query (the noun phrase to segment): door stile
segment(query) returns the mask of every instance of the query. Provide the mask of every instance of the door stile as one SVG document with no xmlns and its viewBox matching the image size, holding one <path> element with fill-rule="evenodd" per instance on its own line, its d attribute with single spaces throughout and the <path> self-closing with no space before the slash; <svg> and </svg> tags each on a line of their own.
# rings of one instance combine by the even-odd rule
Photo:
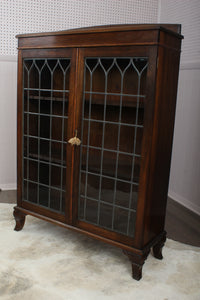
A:
<svg viewBox="0 0 200 300">
<path fill-rule="evenodd" d="M 147 218 L 147 206 L 150 206 L 147 202 L 148 197 L 149 177 L 151 162 L 151 154 L 152 156 L 151 150 L 153 131 L 154 108 L 155 104 L 154 98 L 155 92 L 155 87 L 153 88 L 156 77 L 157 70 L 156 66 L 157 56 L 157 46 L 153 46 L 148 49 L 148 54 L 149 64 L 147 72 L 146 97 L 145 109 L 144 122 L 144 128 L 142 148 L 141 157 L 142 155 L 140 178 L 139 183 L 139 187 L 140 187 L 138 196 L 139 200 L 137 206 L 137 212 L 135 228 L 135 232 L 134 245 L 138 248 L 142 247 L 143 241 L 143 235 L 145 230 L 149 230 L 144 226 L 146 226 L 145 222 L 145 218 Z"/>
<path fill-rule="evenodd" d="M 84 73 L 84 60 L 83 51 L 82 47 L 77 49 L 76 64 L 77 62 L 76 69 L 76 93 L 75 102 L 76 106 L 74 112 L 75 116 L 74 117 L 74 133 L 76 129 L 77 131 L 77 137 L 81 139 L 81 127 L 83 99 L 83 95 Z M 76 224 L 78 216 L 78 203 L 79 189 L 79 185 L 80 177 L 79 179 L 80 163 L 80 146 L 73 145 L 73 149 L 74 153 L 73 176 L 73 194 L 72 215 L 72 224 Z"/>
<path fill-rule="evenodd" d="M 73 168 L 74 154 L 74 150 L 72 146 L 68 143 L 68 140 L 73 136 L 74 132 L 75 107 L 76 89 L 76 63 L 77 49 L 73 49 L 72 52 L 71 64 L 70 85 L 70 92 L 69 107 L 68 122 L 67 139 L 66 164 L 67 168 L 66 169 L 66 217 L 66 223 L 68 224 L 72 224 L 72 218 L 73 186 Z"/>
<path fill-rule="evenodd" d="M 69 120 L 70 126 L 68 130 L 68 140 L 76 136 L 76 134 L 79 139 L 81 135 L 81 119 L 82 103 L 83 77 L 84 63 L 81 52 L 82 53 L 81 49 L 77 48 L 73 50 L 72 59 L 73 64 L 70 84 L 71 90 L 71 103 L 69 109 Z M 68 182 L 66 184 L 67 203 L 69 215 L 68 219 L 66 221 L 70 224 L 75 224 L 75 220 L 77 219 L 77 206 L 79 179 L 79 170 L 80 150 L 80 146 L 74 145 L 67 143 L 67 152 L 68 158 L 67 165 L 68 165 L 66 178 L 68 178 Z"/>
<path fill-rule="evenodd" d="M 17 77 L 18 82 L 17 87 L 18 85 L 17 92 L 17 200 L 18 206 L 22 205 L 22 155 L 22 143 L 23 137 L 22 139 L 23 125 L 23 121 L 22 123 L 23 117 L 23 92 L 22 94 L 23 86 L 23 69 L 22 54 L 22 50 L 19 50 L 18 57 L 18 79 Z"/>
</svg>

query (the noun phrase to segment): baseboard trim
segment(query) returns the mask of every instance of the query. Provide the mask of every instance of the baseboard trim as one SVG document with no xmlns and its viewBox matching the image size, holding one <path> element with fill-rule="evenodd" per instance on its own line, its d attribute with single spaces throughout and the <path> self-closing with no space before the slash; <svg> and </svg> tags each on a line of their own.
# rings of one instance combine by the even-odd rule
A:
<svg viewBox="0 0 200 300">
<path fill-rule="evenodd" d="M 169 197 L 174 201 L 178 203 L 184 207 L 191 211 L 197 215 L 200 216 L 200 206 L 196 205 L 197 204 L 192 203 L 185 198 L 179 195 L 172 191 L 169 191 L 168 194 Z"/>
<path fill-rule="evenodd" d="M 11 183 L 9 184 L 0 184 L 0 190 L 4 191 L 11 190 L 16 190 L 17 188 L 17 187 L 16 183 Z"/>
</svg>

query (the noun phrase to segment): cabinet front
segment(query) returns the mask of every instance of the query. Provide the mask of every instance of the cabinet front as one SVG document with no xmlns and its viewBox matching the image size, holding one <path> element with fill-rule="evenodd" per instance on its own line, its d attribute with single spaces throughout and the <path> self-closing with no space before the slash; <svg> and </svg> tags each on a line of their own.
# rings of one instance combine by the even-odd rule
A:
<svg viewBox="0 0 200 300">
<path fill-rule="evenodd" d="M 61 52 L 43 51 L 47 56 L 42 56 L 42 50 L 39 57 L 31 52 L 24 52 L 22 61 L 23 75 L 23 81 L 22 96 L 23 100 L 22 111 L 22 152 L 22 201 L 24 207 L 32 205 L 32 210 L 43 209 L 59 215 L 59 219 L 64 219 L 67 213 L 66 208 L 66 161 L 67 159 L 66 148 L 69 124 L 69 118 L 70 84 L 71 60 L 71 53 L 68 49 Z"/>
<path fill-rule="evenodd" d="M 78 226 L 91 231 L 101 233 L 105 236 L 112 235 L 113 239 L 119 240 L 120 237 L 126 240 L 130 240 L 134 238 L 139 187 L 140 180 L 142 144 L 144 129 L 144 121 L 146 97 L 146 85 L 149 61 L 148 56 L 139 52 L 135 55 L 134 51 L 129 50 L 127 54 L 123 49 L 113 50 L 109 49 L 103 50 L 85 50 L 83 54 L 84 65 L 83 96 L 80 100 L 82 104 L 81 129 L 81 137 L 79 175 L 78 216 Z"/>
</svg>

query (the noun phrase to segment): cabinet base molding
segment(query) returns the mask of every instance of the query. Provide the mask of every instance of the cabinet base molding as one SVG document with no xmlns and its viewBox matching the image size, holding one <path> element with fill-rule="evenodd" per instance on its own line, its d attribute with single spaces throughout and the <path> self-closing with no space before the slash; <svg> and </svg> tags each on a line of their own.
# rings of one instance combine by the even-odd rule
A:
<svg viewBox="0 0 200 300">
<path fill-rule="evenodd" d="M 22 230 L 25 223 L 26 216 L 31 215 L 45 221 L 55 224 L 59 226 L 79 232 L 86 234 L 94 239 L 101 240 L 105 242 L 118 247 L 122 249 L 124 254 L 128 257 L 131 262 L 132 266 L 132 275 L 133 279 L 138 280 L 142 279 L 142 268 L 150 252 L 152 247 L 152 253 L 155 258 L 159 259 L 163 259 L 162 253 L 162 249 L 166 240 L 166 231 L 164 231 L 159 235 L 154 238 L 151 242 L 147 244 L 145 248 L 141 250 L 129 246 L 124 244 L 122 244 L 112 240 L 104 238 L 76 227 L 60 222 L 56 220 L 53 220 L 43 215 L 15 206 L 14 209 L 13 215 L 15 219 L 16 223 L 14 230 L 18 231 Z"/>
</svg>

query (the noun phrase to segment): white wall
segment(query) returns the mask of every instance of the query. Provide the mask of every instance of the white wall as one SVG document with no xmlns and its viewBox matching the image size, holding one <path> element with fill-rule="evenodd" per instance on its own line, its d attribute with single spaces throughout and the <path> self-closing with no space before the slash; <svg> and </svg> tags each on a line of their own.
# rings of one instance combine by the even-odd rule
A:
<svg viewBox="0 0 200 300">
<path fill-rule="evenodd" d="M 168 23 L 178 23 L 182 24 L 182 33 L 184 37 L 182 49 L 178 91 L 175 127 L 170 179 L 169 190 L 169 196 L 180 203 L 199 214 L 200 214 L 200 130 L 199 132 L 200 124 L 200 0 L 160 0 L 159 22 Z"/>
<path fill-rule="evenodd" d="M 100 0 L 39 0 L 0 0 L 0 189 L 16 189 L 16 94 L 17 72 L 16 68 L 17 42 L 15 35 L 21 33 L 48 31 L 53 31 L 72 28 L 105 24 L 130 23 L 153 23 L 157 22 L 158 8 L 158 0 Z"/>
<path fill-rule="evenodd" d="M 185 69 L 182 67 L 179 77 L 179 84 L 177 104 L 173 151 L 171 169 L 169 192 L 169 196 L 192 210 L 200 214 L 200 136 L 200 130 L 199 132 L 200 124 L 200 68 L 196 69 Z"/>
<path fill-rule="evenodd" d="M 0 0 L 0 55 L 17 55 L 17 40 L 15 39 L 15 35 L 20 33 L 37 32 L 62 30 L 71 28 L 109 24 L 126 23 L 153 23 L 157 22 L 158 10 L 158 0 Z"/>
<path fill-rule="evenodd" d="M 16 106 L 17 84 L 17 62 L 16 57 L 10 56 L 2 57 L 1 55 L 0 60 L 0 189 L 16 189 Z"/>
</svg>

